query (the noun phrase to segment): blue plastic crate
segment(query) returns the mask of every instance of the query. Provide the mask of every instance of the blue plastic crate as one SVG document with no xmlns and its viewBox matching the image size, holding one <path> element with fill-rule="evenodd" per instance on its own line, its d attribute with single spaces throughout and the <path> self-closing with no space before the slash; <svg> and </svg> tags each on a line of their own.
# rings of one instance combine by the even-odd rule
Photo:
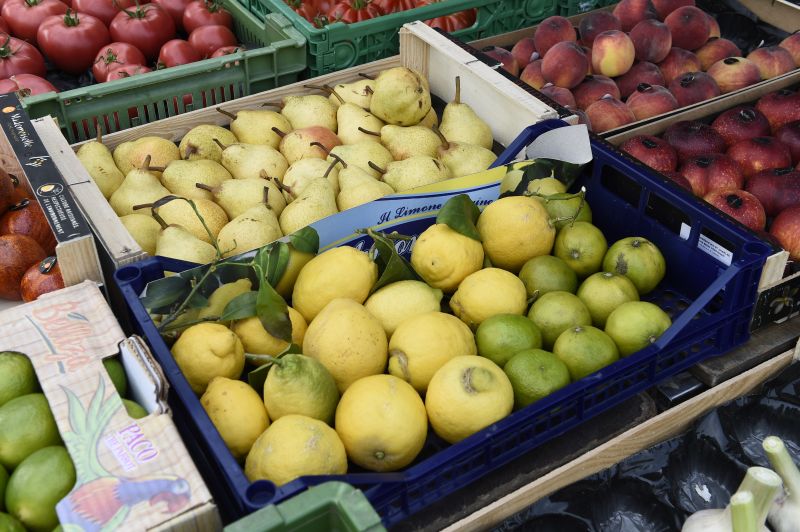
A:
<svg viewBox="0 0 800 532">
<path fill-rule="evenodd" d="M 647 296 L 673 315 L 673 326 L 654 344 L 531 405 L 455 445 L 448 445 L 432 434 L 418 459 L 403 472 L 385 474 L 356 472 L 341 476 L 301 478 L 278 488 L 266 481 L 250 483 L 202 408 L 138 298 L 148 282 L 163 278 L 164 270 L 181 271 L 191 265 L 157 257 L 119 269 L 114 276 L 125 298 L 137 332 L 146 338 L 171 384 L 170 403 L 174 411 L 174 420 L 224 515 L 229 519 L 240 517 L 268 504 L 277 503 L 323 481 L 342 480 L 360 488 L 389 527 L 599 413 L 706 358 L 725 353 L 749 339 L 749 325 L 754 306 L 757 284 L 765 259 L 771 252 L 769 246 L 730 220 L 719 217 L 711 206 L 685 193 L 663 177 L 616 153 L 611 144 L 592 138 L 593 163 L 587 167 L 576 186 L 586 186 L 595 221 L 611 242 L 625 236 L 646 236 L 662 250 L 667 262 L 667 275 L 657 291 Z M 501 156 L 498 165 L 508 162 L 542 132 L 567 125 L 562 121 L 551 120 L 527 128 Z M 729 249 L 733 259 L 728 266 L 705 251 L 711 240 Z M 681 238 L 681 223 L 691 228 Z"/>
</svg>

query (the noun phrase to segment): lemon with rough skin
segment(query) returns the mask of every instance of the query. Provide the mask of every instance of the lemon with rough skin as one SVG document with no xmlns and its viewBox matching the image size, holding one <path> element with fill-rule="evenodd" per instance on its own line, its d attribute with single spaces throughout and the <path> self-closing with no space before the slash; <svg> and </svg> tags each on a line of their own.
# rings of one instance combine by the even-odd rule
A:
<svg viewBox="0 0 800 532">
<path fill-rule="evenodd" d="M 6 513 L 0 512 L 0 530 L 7 532 L 26 532 L 25 528 L 17 519 L 10 515 Z"/>
<path fill-rule="evenodd" d="M 529 182 L 526 190 L 531 193 L 545 196 L 553 194 L 566 192 L 566 187 L 563 183 L 552 177 L 534 179 Z M 522 180 L 524 174 L 524 170 L 510 170 L 503 178 L 500 185 L 500 194 L 516 190 Z"/>
<path fill-rule="evenodd" d="M 263 387 L 263 396 L 268 415 L 273 421 L 290 414 L 299 414 L 323 421 L 329 424 L 333 423 L 335 410 L 340 397 L 336 383 L 331 374 L 318 360 L 301 354 L 287 354 L 275 360 L 269 371 Z"/>
<path fill-rule="evenodd" d="M 498 314 L 483 321 L 476 331 L 475 339 L 479 355 L 486 357 L 502 367 L 517 353 L 523 350 L 540 348 L 542 344 L 542 335 L 537 326 L 526 316 L 513 314 Z"/>
<path fill-rule="evenodd" d="M 543 295 L 533 303 L 527 316 L 537 325 L 542 334 L 542 343 L 545 349 L 551 349 L 559 335 L 568 328 L 583 325 L 591 325 L 592 321 L 590 313 L 583 301 L 571 292 L 555 291 Z"/>
<path fill-rule="evenodd" d="M 382 323 L 387 336 L 391 336 L 402 322 L 415 316 L 440 309 L 443 294 L 442 290 L 432 288 L 422 281 L 405 280 L 389 284 L 374 292 L 364 303 L 365 308 Z"/>
<path fill-rule="evenodd" d="M 513 388 L 508 378 L 501 368 L 486 358 L 477 356 L 454 357 L 439 369 L 430 382 L 426 395 L 425 404 L 430 422 L 436 434 L 450 443 L 455 443 L 502 419 L 511 413 L 514 403 Z"/>
<path fill-rule="evenodd" d="M 0 353 L 0 373 L 3 377 L 0 381 L 0 407 L 10 400 L 20 396 L 32 393 L 37 389 L 37 380 L 34 368 L 29 358 L 23 354 L 15 352 L 4 351 Z"/>
<path fill-rule="evenodd" d="M 386 369 L 388 345 L 386 334 L 380 322 L 365 309 L 363 305 L 349 299 L 333 299 L 309 325 L 303 343 L 303 353 L 320 361 L 335 379 L 338 389 L 342 392 L 352 383 L 363 377 L 381 373 Z"/>
<path fill-rule="evenodd" d="M 586 278 L 581 284 L 576 294 L 584 303 L 589 311 L 594 326 L 603 328 L 610 313 L 621 304 L 631 301 L 638 301 L 639 297 L 635 285 L 625 276 L 611 272 L 597 272 Z"/>
<path fill-rule="evenodd" d="M 537 298 L 549 292 L 556 291 L 564 291 L 574 293 L 578 287 L 578 280 L 577 275 L 562 259 L 549 255 L 543 255 L 527 261 L 520 270 L 519 275 L 526 287 L 528 297 Z"/>
<path fill-rule="evenodd" d="M 250 450 L 254 442 L 269 425 L 269 419 L 264 404 L 256 391 L 244 382 L 223 377 L 217 377 L 212 379 L 200 400 L 203 407 L 228 448 L 237 460 L 244 458 Z"/>
<path fill-rule="evenodd" d="M 441 289 L 446 293 L 452 293 L 464 278 L 477 271 L 483 266 L 484 256 L 484 249 L 480 242 L 457 232 L 445 224 L 434 224 L 421 233 L 414 244 L 411 255 L 411 263 L 414 269 L 430 287 Z"/>
<path fill-rule="evenodd" d="M 293 289 L 292 306 L 310 323 L 330 301 L 339 298 L 346 298 L 361 304 L 366 300 L 378 277 L 378 267 L 367 254 L 348 245 L 328 250 L 314 257 L 299 272 Z"/>
<path fill-rule="evenodd" d="M 513 387 L 516 409 L 522 408 L 549 395 L 570 383 L 570 375 L 566 364 L 552 353 L 539 349 L 527 349 L 517 353 L 507 362 L 503 368 Z"/>
<path fill-rule="evenodd" d="M 246 353 L 261 354 L 275 356 L 284 351 L 290 345 L 286 341 L 276 338 L 266 331 L 258 317 L 251 317 L 235 322 L 231 329 L 240 339 Z M 292 343 L 301 346 L 308 326 L 303 316 L 292 307 L 288 307 L 288 313 L 292 329 Z M 256 366 L 267 362 L 255 362 Z"/>
<path fill-rule="evenodd" d="M 291 296 L 297 278 L 301 270 L 309 261 L 315 257 L 315 254 L 300 251 L 289 245 L 290 251 L 289 260 L 283 273 L 274 287 L 278 294 L 286 299 Z"/>
<path fill-rule="evenodd" d="M 230 283 L 223 284 L 214 290 L 208 298 L 209 304 L 205 307 L 199 309 L 197 316 L 199 319 L 222 316 L 226 306 L 235 298 L 242 294 L 250 291 L 252 287 L 252 282 L 248 279 L 244 278 Z"/>
<path fill-rule="evenodd" d="M 9 470 L 13 470 L 27 457 L 35 451 L 48 446 L 61 444 L 61 439 L 57 426 L 47 400 L 43 393 L 32 393 L 15 398 L 0 407 L 0 464 Z"/>
<path fill-rule="evenodd" d="M 301 476 L 312 475 L 337 475 L 347 473 L 347 457 L 344 446 L 336 432 L 325 423 L 319 420 L 300 415 L 287 415 L 273 422 L 256 440 L 246 458 L 244 471 L 249 481 L 268 480 L 279 486 L 287 483 Z"/>
<path fill-rule="evenodd" d="M 409 465 L 422 449 L 427 435 L 428 422 L 425 407 L 418 393 L 406 382 L 391 375 L 375 375 L 355 381 L 343 395 L 337 408 L 335 426 L 350 459 L 355 463 L 369 470 L 379 472 L 394 471 Z"/>
<path fill-rule="evenodd" d="M 408 382 L 420 393 L 424 393 L 431 379 L 438 369 L 453 357 L 478 354 L 473 333 L 466 324 L 454 316 L 437 311 L 433 311 L 410 318 L 400 324 L 389 342 L 389 373 Z"/>
<path fill-rule="evenodd" d="M 497 200 L 485 207 L 477 222 L 477 228 L 481 236 L 485 252 L 493 266 L 517 273 L 527 261 L 534 257 L 550 254 L 556 233 L 551 223 L 547 211 L 540 201 L 532 197 L 524 196 L 508 196 Z"/>
<path fill-rule="evenodd" d="M 238 378 L 243 370 L 245 361 L 243 345 L 237 335 L 226 326 L 218 323 L 200 323 L 187 328 L 173 345 L 172 350 L 173 357 L 195 393 L 199 395 L 204 393 L 209 383 L 216 377 Z"/>
<path fill-rule="evenodd" d="M 616 272 L 629 278 L 636 287 L 640 295 L 645 295 L 654 289 L 666 275 L 666 262 L 661 252 L 656 245 L 642 237 L 636 236 L 621 239 L 612 244 L 608 250 L 603 260 L 603 270 Z"/>
<path fill-rule="evenodd" d="M 102 360 L 103 365 L 111 380 L 113 385 L 120 397 L 125 397 L 127 393 L 127 379 L 123 365 L 118 356 L 107 358 Z"/>
<path fill-rule="evenodd" d="M 485 268 L 470 275 L 462 281 L 449 303 L 453 313 L 474 330 L 485 320 L 497 314 L 524 314 L 527 308 L 527 294 L 523 282 L 515 275 L 505 270 L 497 268 Z"/>
<path fill-rule="evenodd" d="M 544 205 L 556 230 L 559 230 L 573 221 L 577 221 L 592 222 L 592 212 L 588 203 L 579 196 L 572 194 L 562 193 L 558 193 L 542 199 Z"/>
<path fill-rule="evenodd" d="M 578 380 L 605 367 L 619 359 L 619 352 L 614 342 L 610 336 L 600 329 L 588 325 L 569 328 L 560 335 L 553 346 L 553 353 L 567 365 L 572 380 Z"/>
<path fill-rule="evenodd" d="M 618 347 L 621 356 L 628 356 L 654 343 L 672 324 L 670 317 L 659 307 L 653 303 L 638 301 L 622 303 L 609 315 L 605 325 L 605 331 L 613 340 Z"/>
<path fill-rule="evenodd" d="M 558 232 L 553 249 L 553 255 L 562 259 L 575 271 L 579 278 L 584 278 L 600 270 L 607 250 L 607 242 L 601 230 L 589 222 L 578 221 L 565 226 Z"/>
</svg>

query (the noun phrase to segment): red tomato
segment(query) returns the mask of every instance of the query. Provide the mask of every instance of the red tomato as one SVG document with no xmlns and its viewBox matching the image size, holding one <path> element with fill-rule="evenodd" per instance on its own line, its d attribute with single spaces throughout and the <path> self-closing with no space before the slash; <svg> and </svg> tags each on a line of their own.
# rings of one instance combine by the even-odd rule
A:
<svg viewBox="0 0 800 532">
<path fill-rule="evenodd" d="M 4 19 L 0 18 L 0 32 L 5 33 L 9 33 L 9 29 L 8 25 L 5 21 Z"/>
<path fill-rule="evenodd" d="M 28 96 L 42 94 L 50 92 L 58 92 L 58 89 L 52 85 L 49 81 L 38 76 L 30 74 L 19 74 L 6 79 L 0 80 L 0 93 L 4 94 L 11 92 L 22 91 L 24 96 Z"/>
<path fill-rule="evenodd" d="M 116 15 L 123 9 L 129 8 L 134 5 L 134 0 L 73 0 L 73 8 L 80 13 L 91 15 L 101 20 L 104 25 L 108 26 Z"/>
<path fill-rule="evenodd" d="M 211 54 L 211 58 L 219 57 L 236 53 L 242 51 L 247 50 L 242 46 L 223 46 L 215 51 Z"/>
<path fill-rule="evenodd" d="M 107 78 L 107 81 L 114 81 L 112 80 L 127 78 L 132 76 L 152 72 L 149 67 L 141 65 L 126 65 L 120 66 L 109 71 Z"/>
<path fill-rule="evenodd" d="M 175 36 L 175 25 L 169 14 L 159 5 L 150 3 L 138 7 L 134 11 L 124 10 L 117 14 L 109 26 L 111 36 L 114 41 L 127 42 L 137 47 L 145 56 L 148 60 L 152 61 L 156 59 L 162 45 Z"/>
<path fill-rule="evenodd" d="M 7 78 L 16 74 L 33 74 L 42 77 L 46 74 L 44 59 L 40 52 L 32 45 L 24 41 L 11 37 L 7 34 L 0 34 L 0 39 L 4 39 L 3 43 L 0 47 L 0 79 Z"/>
<path fill-rule="evenodd" d="M 183 15 L 183 25 L 187 33 L 192 33 L 197 27 L 212 25 L 221 25 L 233 30 L 233 20 L 231 15 L 217 0 L 193 0 L 188 5 Z"/>
<path fill-rule="evenodd" d="M 68 10 L 65 16 L 56 15 L 46 18 L 41 24 L 37 33 L 37 38 L 40 48 L 51 62 L 59 69 L 71 74 L 78 75 L 92 67 L 97 51 L 111 41 L 108 29 L 98 18 L 90 15 L 78 14 Z"/>
<path fill-rule="evenodd" d="M 404 11 L 418 7 L 416 0 L 373 0 L 373 4 L 379 8 L 385 14 L 387 14 Z"/>
<path fill-rule="evenodd" d="M 157 64 L 157 68 L 167 68 L 190 63 L 203 59 L 198 52 L 186 40 L 178 39 L 173 39 L 164 44 L 160 51 Z"/>
<path fill-rule="evenodd" d="M 152 2 L 159 5 L 170 14 L 178 31 L 182 31 L 184 28 L 183 21 L 184 13 L 192 0 L 152 0 Z M 188 34 L 191 30 L 186 30 Z"/>
<path fill-rule="evenodd" d="M 129 43 L 119 42 L 115 42 L 103 47 L 102 47 L 95 57 L 92 69 L 93 74 L 97 82 L 103 82 L 107 80 L 108 73 L 112 70 L 121 66 L 130 65 L 144 65 L 147 61 L 139 49 Z"/>
<path fill-rule="evenodd" d="M 64 3 L 58 0 L 5 0 L 0 13 L 8 25 L 12 34 L 21 39 L 36 44 L 38 26 L 49 16 L 65 14 L 68 8 Z"/>
<path fill-rule="evenodd" d="M 211 25 L 207 26 L 202 26 L 196 29 L 189 35 L 188 42 L 203 58 L 209 57 L 215 51 L 225 46 L 235 46 L 238 42 L 234 33 L 228 27 L 217 25 Z"/>
<path fill-rule="evenodd" d="M 379 7 L 375 5 L 369 0 L 344 0 L 335 4 L 327 13 L 327 17 L 330 22 L 338 22 L 353 23 L 378 17 L 384 14 Z"/>
<path fill-rule="evenodd" d="M 470 10 L 466 10 L 424 21 L 428 25 L 434 28 L 439 28 L 447 32 L 451 32 L 471 27 L 476 22 L 477 12 L 474 8 Z M 428 5 L 442 1 L 443 0 L 417 0 L 417 7 Z"/>
</svg>

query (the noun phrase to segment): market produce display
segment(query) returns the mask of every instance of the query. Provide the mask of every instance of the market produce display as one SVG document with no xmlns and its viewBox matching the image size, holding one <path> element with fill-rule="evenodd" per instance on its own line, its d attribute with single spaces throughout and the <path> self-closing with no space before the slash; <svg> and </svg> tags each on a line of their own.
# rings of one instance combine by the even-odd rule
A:
<svg viewBox="0 0 800 532">
<path fill-rule="evenodd" d="M 800 93 L 789 89 L 763 95 L 754 105 L 737 106 L 718 115 L 710 124 L 698 121 L 680 121 L 669 126 L 660 138 L 646 135 L 634 136 L 620 145 L 621 149 L 664 174 L 755 231 L 769 230 L 769 235 L 790 253 L 792 260 L 800 258 L 800 143 Z"/>
<path fill-rule="evenodd" d="M 76 77 L 91 71 L 95 82 L 103 82 L 185 64 L 234 52 L 239 49 L 238 39 L 234 33 L 232 16 L 216 0 L 164 1 L 142 4 L 133 1 L 81 0 L 73 2 L 71 6 L 59 0 L 15 0 L 4 3 L 0 12 L 3 44 L 0 48 L 0 91 L 5 92 L 25 90 L 34 95 L 59 90 L 46 79 L 46 59 L 54 69 Z"/>
<path fill-rule="evenodd" d="M 696 7 L 694 0 L 676 1 L 623 0 L 611 11 L 592 12 L 582 19 L 577 30 L 565 17 L 553 16 L 538 25 L 533 36 L 521 39 L 509 50 L 494 46 L 483 51 L 503 64 L 503 68 L 560 104 L 576 112 L 595 132 L 599 133 L 709 99 L 786 73 L 800 66 L 800 32 L 789 35 L 776 46 L 763 46 L 752 51 L 745 58 L 737 45 L 720 35 L 719 25 L 713 16 Z"/>
<path fill-rule="evenodd" d="M 431 4 L 442 0 L 302 0 L 284 0 L 294 11 L 315 27 L 319 28 L 334 22 L 353 23 L 375 18 Z M 471 9 L 423 21 L 429 26 L 451 32 L 471 27 L 476 22 L 477 9 Z"/>
<path fill-rule="evenodd" d="M 233 116 L 228 129 L 214 125 L 198 125 L 188 132 L 178 145 L 159 137 L 145 137 L 118 145 L 112 154 L 100 139 L 82 145 L 77 155 L 126 227 L 145 252 L 205 264 L 215 258 L 212 240 L 185 202 L 169 202 L 154 215 L 150 207 L 166 197 L 175 195 L 192 199 L 226 256 L 232 256 L 264 245 L 330 215 L 394 193 L 485 170 L 494 160 L 492 130 L 468 105 L 460 101 L 460 78 L 455 78 L 455 96 L 438 117 L 432 106 L 427 80 L 410 69 L 399 67 L 383 71 L 375 80 L 365 79 L 332 87 L 314 87 L 326 93 L 290 96 L 268 106 L 278 109 L 243 110 Z"/>
</svg>

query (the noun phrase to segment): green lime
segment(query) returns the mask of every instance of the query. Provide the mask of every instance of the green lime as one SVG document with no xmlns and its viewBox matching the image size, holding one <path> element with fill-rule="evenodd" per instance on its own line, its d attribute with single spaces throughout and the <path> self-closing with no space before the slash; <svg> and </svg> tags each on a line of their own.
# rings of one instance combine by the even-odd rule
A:
<svg viewBox="0 0 800 532">
<path fill-rule="evenodd" d="M 148 414 L 146 410 L 142 406 L 135 402 L 131 400 L 126 399 L 122 399 L 123 404 L 129 416 L 134 419 L 139 419 L 147 416 Z"/>
<path fill-rule="evenodd" d="M 553 291 L 563 291 L 574 293 L 579 285 L 576 273 L 560 258 L 550 255 L 543 255 L 531 259 L 524 264 L 520 271 L 519 276 L 525 285 L 527 293 L 529 298 L 536 298 Z"/>
<path fill-rule="evenodd" d="M 514 392 L 515 408 L 519 409 L 545 397 L 570 383 L 570 375 L 567 366 L 557 357 L 553 353 L 539 349 L 527 349 L 516 354 L 505 364 L 504 370 L 510 381 Z"/>
<path fill-rule="evenodd" d="M 600 229 L 588 222 L 578 221 L 562 228 L 557 232 L 553 250 L 554 255 L 564 260 L 576 273 L 580 278 L 584 278 L 600 270 L 607 250 L 607 242 Z"/>
<path fill-rule="evenodd" d="M 528 349 L 540 348 L 542 343 L 542 334 L 532 321 L 524 316 L 509 314 L 497 314 L 483 321 L 476 330 L 475 337 L 478 354 L 485 357 L 502 366 L 518 352 Z"/>
<path fill-rule="evenodd" d="M 32 393 L 37 389 L 37 379 L 33 366 L 28 357 L 20 353 L 5 351 L 0 353 L 0 375 L 2 375 L 2 379 L 0 379 L 0 407 L 10 400 L 20 396 Z"/>
<path fill-rule="evenodd" d="M 0 464 L 0 511 L 4 510 L 4 504 L 5 496 L 4 498 L 5 491 L 9 476 L 5 468 Z M 0 530 L 3 530 L 1 526 Z"/>
<path fill-rule="evenodd" d="M 605 331 L 615 342 L 622 356 L 628 356 L 646 347 L 652 343 L 671 326 L 671 319 L 663 310 L 653 303 L 638 301 L 621 304 L 610 314 L 606 323 Z"/>
<path fill-rule="evenodd" d="M 577 292 L 577 296 L 582 300 L 589 310 L 594 325 L 600 328 L 604 327 L 608 316 L 613 310 L 623 303 L 631 301 L 638 301 L 639 297 L 635 285 L 625 276 L 610 272 L 598 272 L 591 275 L 582 282 Z"/>
<path fill-rule="evenodd" d="M 276 360 L 270 370 L 264 383 L 263 393 L 264 401 L 270 420 L 274 421 L 285 415 L 294 414 L 305 415 L 332 425 L 340 396 L 335 380 L 328 370 L 316 359 L 300 354 L 287 354 Z"/>
<path fill-rule="evenodd" d="M 11 400 L 0 408 L 0 465 L 12 470 L 29 455 L 43 447 L 60 444 L 61 440 L 58 429 L 47 400 L 43 394 L 35 393 L 21 396 Z"/>
<path fill-rule="evenodd" d="M 5 532 L 26 532 L 25 528 L 17 519 L 10 515 L 6 513 L 0 512 L 0 531 Z"/>
<path fill-rule="evenodd" d="M 577 380 L 597 371 L 619 359 L 619 352 L 613 340 L 603 331 L 591 326 L 577 326 L 564 331 L 558 338 L 553 348 L 554 354 L 565 363 L 568 368 L 572 380 Z"/>
<path fill-rule="evenodd" d="M 656 287 L 666 274 L 666 263 L 662 254 L 656 245 L 642 237 L 628 237 L 615 242 L 608 250 L 603 260 L 603 270 L 612 271 L 624 275 L 630 279 L 636 287 L 639 294 L 644 296 Z"/>
<path fill-rule="evenodd" d="M 55 507 L 58 502 L 70 492 L 76 481 L 76 472 L 72 461 L 65 447 L 61 446 L 49 446 L 38 450 L 26 458 L 14 471 L 9 479 L 6 505 L 10 514 L 16 518 L 29 530 L 40 531 L 49 531 L 59 525 Z"/>
<path fill-rule="evenodd" d="M 588 203 L 577 196 L 567 193 L 557 193 L 543 199 L 544 205 L 550 217 L 554 221 L 553 225 L 557 230 L 560 229 L 569 223 L 574 216 L 574 221 L 592 222 L 592 213 Z"/>
<path fill-rule="evenodd" d="M 108 358 L 102 360 L 103 364 L 114 386 L 121 397 L 125 397 L 127 394 L 127 380 L 123 365 L 122 364 L 118 357 Z"/>
<path fill-rule="evenodd" d="M 562 332 L 571 327 L 591 324 L 591 316 L 585 304 L 574 294 L 562 291 L 553 291 L 545 294 L 535 301 L 530 310 L 528 316 L 542 333 L 542 343 L 545 349 L 551 349 L 556 340 Z"/>
</svg>

